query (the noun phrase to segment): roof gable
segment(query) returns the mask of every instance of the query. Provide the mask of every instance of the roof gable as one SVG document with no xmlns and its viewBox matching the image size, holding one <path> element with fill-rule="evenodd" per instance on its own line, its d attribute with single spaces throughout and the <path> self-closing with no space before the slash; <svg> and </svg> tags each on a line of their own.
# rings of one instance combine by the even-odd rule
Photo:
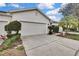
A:
<svg viewBox="0 0 79 59">
<path fill-rule="evenodd" d="M 8 12 L 11 13 L 16 13 L 23 12 L 36 10 L 37 11 L 42 15 L 49 20 L 50 23 L 51 19 L 46 15 L 38 9 L 36 8 L 34 9 L 26 9 L 14 10 Z"/>
<path fill-rule="evenodd" d="M 46 15 L 38 9 L 36 8 L 32 8 L 34 9 L 20 9 L 8 11 L 7 12 L 1 11 L 1 13 L 11 13 L 9 14 L 14 13 L 16 13 L 23 12 L 36 10 L 37 11 L 42 15 L 49 20 L 50 23 L 51 19 Z M 9 16 L 12 16 L 10 15 L 6 14 Z"/>
</svg>

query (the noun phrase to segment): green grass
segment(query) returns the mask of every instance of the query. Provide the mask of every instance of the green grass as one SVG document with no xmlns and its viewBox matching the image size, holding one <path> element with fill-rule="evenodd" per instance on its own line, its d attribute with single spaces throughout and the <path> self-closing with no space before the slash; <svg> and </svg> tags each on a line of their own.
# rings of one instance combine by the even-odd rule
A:
<svg viewBox="0 0 79 59">
<path fill-rule="evenodd" d="M 22 46 L 15 48 L 18 50 L 24 50 L 24 47 Z"/>
<path fill-rule="evenodd" d="M 64 37 L 69 38 L 74 40 L 78 40 L 79 42 L 79 34 L 68 34 Z"/>
</svg>

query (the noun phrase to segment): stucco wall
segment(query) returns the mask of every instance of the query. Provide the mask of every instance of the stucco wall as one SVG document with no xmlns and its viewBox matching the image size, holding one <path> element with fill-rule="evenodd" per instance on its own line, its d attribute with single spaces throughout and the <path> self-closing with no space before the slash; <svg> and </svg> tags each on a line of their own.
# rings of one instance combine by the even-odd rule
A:
<svg viewBox="0 0 79 59">
<path fill-rule="evenodd" d="M 24 12 L 14 13 L 12 15 L 12 20 L 16 20 L 25 21 L 36 22 L 45 23 L 49 23 L 49 20 L 39 13 L 38 11 L 34 10 L 32 11 L 28 11 Z"/>
<path fill-rule="evenodd" d="M 0 21 L 10 21 L 11 19 L 11 17 L 10 16 L 6 16 L 0 15 Z"/>
<path fill-rule="evenodd" d="M 11 20 L 11 17 L 7 16 L 0 15 L 0 35 L 2 35 L 6 34 L 5 29 L 4 31 L 4 26 L 7 24 L 9 23 L 7 22 Z"/>
<path fill-rule="evenodd" d="M 4 30 L 4 26 L 8 23 L 4 21 L 1 22 L 0 20 L 0 35 L 2 35 L 6 34 L 6 31 Z"/>
</svg>

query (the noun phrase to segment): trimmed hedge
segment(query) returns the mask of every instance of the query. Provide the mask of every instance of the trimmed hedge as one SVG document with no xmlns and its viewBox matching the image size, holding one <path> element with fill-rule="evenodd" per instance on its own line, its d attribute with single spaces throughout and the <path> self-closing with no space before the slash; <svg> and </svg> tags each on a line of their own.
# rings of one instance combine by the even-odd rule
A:
<svg viewBox="0 0 79 59">
<path fill-rule="evenodd" d="M 50 35 L 54 33 L 52 31 L 53 29 L 51 25 L 49 27 L 48 25 L 49 33 L 48 34 Z"/>
<path fill-rule="evenodd" d="M 53 28 L 53 32 L 56 33 L 60 32 L 59 31 L 59 27 L 58 26 L 54 26 Z"/>
<path fill-rule="evenodd" d="M 16 31 L 16 34 L 18 34 L 18 33 L 21 29 L 21 23 L 18 21 L 13 21 L 9 23 L 10 24 L 5 25 L 5 31 L 7 31 L 8 35 L 10 35 L 12 31 Z"/>
</svg>

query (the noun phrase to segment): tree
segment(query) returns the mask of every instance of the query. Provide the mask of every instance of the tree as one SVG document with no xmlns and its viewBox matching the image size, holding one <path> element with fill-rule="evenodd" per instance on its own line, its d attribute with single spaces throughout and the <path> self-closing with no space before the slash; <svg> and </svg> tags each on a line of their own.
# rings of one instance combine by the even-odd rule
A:
<svg viewBox="0 0 79 59">
<path fill-rule="evenodd" d="M 63 15 L 66 16 L 70 15 L 79 16 L 79 15 L 76 14 L 79 14 L 78 10 L 79 12 L 79 3 L 70 3 L 65 6 L 61 8 L 59 12 L 62 12 Z"/>
<path fill-rule="evenodd" d="M 60 12 L 65 16 L 67 16 L 72 15 L 78 19 L 78 23 L 79 21 L 79 3 L 70 3 L 65 6 L 61 8 L 59 12 Z M 78 30 L 79 28 L 79 22 L 78 24 Z"/>
<path fill-rule="evenodd" d="M 8 35 L 10 35 L 12 31 L 16 31 L 16 34 L 18 34 L 18 33 L 21 29 L 21 23 L 17 21 L 13 21 L 9 23 L 10 24 L 5 25 L 5 31 L 9 32 L 8 33 Z"/>
<path fill-rule="evenodd" d="M 49 32 L 48 34 L 52 34 L 53 27 L 51 26 L 53 25 L 50 25 L 48 26 Z"/>
<path fill-rule="evenodd" d="M 11 21 L 9 25 L 11 26 L 11 30 L 13 31 L 17 31 L 16 32 L 17 35 L 18 33 L 21 29 L 21 23 L 18 21 L 13 21 L 12 23 Z"/>
<path fill-rule="evenodd" d="M 69 31 L 70 28 L 77 28 L 78 26 L 78 21 L 75 17 L 71 16 L 65 16 L 64 19 L 63 17 L 59 23 L 59 27 L 60 26 L 66 29 L 66 32 Z"/>
</svg>

